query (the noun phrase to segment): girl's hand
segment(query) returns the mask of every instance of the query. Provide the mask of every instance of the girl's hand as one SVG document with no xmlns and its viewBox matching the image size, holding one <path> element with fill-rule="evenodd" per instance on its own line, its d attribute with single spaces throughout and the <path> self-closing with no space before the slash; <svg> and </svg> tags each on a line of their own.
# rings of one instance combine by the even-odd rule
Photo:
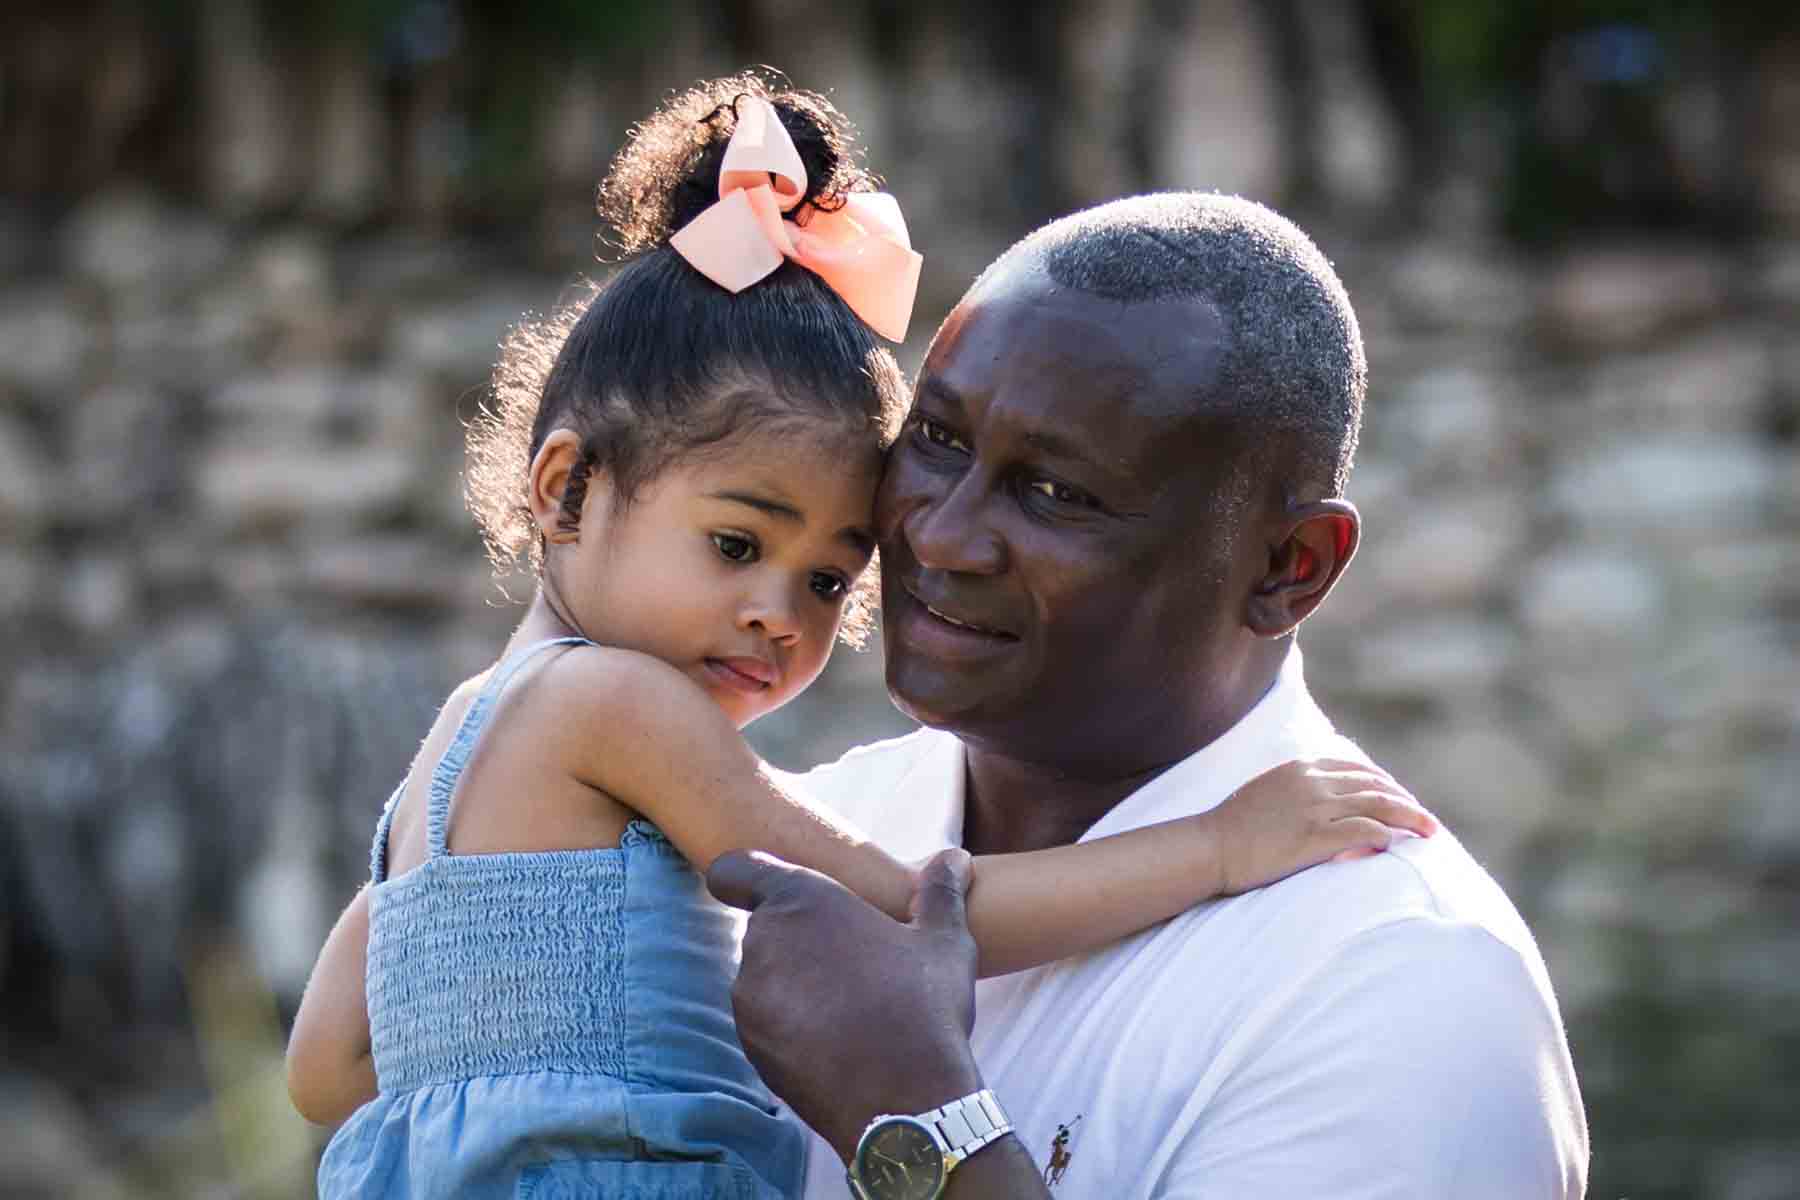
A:
<svg viewBox="0 0 1800 1200">
<path fill-rule="evenodd" d="M 1386 849 L 1398 830 L 1429 837 L 1440 827 L 1438 821 L 1386 772 L 1369 764 L 1342 759 L 1292 760 L 1261 774 L 1237 790 L 1220 806 L 1193 819 L 1211 824 L 1217 839 L 1222 895 L 1233 895 L 1272 883 L 1300 870 L 1337 857 L 1354 857 Z"/>
</svg>

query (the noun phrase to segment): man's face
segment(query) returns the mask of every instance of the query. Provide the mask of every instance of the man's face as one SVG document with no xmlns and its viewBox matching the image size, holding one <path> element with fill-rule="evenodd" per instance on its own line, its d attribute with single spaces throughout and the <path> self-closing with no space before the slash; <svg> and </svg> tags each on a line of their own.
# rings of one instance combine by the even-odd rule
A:
<svg viewBox="0 0 1800 1200">
<path fill-rule="evenodd" d="M 1039 271 L 1023 265 L 996 273 L 951 314 L 928 352 L 907 424 L 893 450 L 877 500 L 888 686 L 900 708 L 927 724 L 955 731 L 970 743 L 1086 771 L 1114 769 L 1155 750 L 1163 730 L 1192 724 L 1196 708 L 1222 701 L 1246 639 L 1243 601 L 1269 559 L 1251 530 L 1251 504 L 1228 421 L 1207 410 L 1225 334 L 1211 306 L 1193 300 L 1128 305 L 1057 287 Z"/>
</svg>

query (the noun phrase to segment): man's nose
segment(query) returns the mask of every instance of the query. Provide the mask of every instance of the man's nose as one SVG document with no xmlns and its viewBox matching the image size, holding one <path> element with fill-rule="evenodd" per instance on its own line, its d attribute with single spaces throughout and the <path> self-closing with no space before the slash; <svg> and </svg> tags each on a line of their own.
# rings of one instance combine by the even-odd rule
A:
<svg viewBox="0 0 1800 1200">
<path fill-rule="evenodd" d="M 955 479 L 941 495 L 921 495 L 902 523 L 902 530 L 914 557 L 921 567 L 971 574 L 993 574 L 1005 568 L 1005 545 L 989 525 L 987 508 L 992 490 L 976 471 L 966 471 Z"/>
</svg>

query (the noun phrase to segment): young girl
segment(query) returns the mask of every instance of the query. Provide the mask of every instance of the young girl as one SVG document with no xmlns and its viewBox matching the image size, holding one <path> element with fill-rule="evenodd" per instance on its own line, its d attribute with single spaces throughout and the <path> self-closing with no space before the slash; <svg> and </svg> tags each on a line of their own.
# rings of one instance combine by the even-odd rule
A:
<svg viewBox="0 0 1800 1200">
<path fill-rule="evenodd" d="M 320 1195 L 777 1197 L 801 1192 L 805 1142 L 741 1054 L 729 1009 L 739 922 L 707 894 L 700 873 L 724 850 L 755 846 L 829 874 L 893 916 L 905 920 L 916 872 L 778 784 L 737 732 L 812 683 L 844 628 L 861 628 L 859 584 L 872 557 L 871 501 L 903 393 L 898 368 L 869 327 L 901 337 L 917 268 L 894 210 L 852 161 L 844 119 L 824 99 L 742 76 L 697 87 L 636 128 L 602 188 L 602 203 L 632 256 L 580 312 L 543 369 L 554 329 L 516 334 L 497 374 L 497 404 L 471 431 L 470 501 L 496 556 L 530 555 L 539 583 L 527 612 L 495 666 L 454 691 L 377 825 L 371 878 L 332 931 L 306 992 L 288 1052 L 289 1089 L 300 1112 L 321 1124 L 345 1120 L 320 1163 Z M 1435 824 L 1386 778 L 1348 764 L 1312 769 L 1292 764 L 1253 781 L 1216 811 L 1084 845 L 977 860 L 968 913 L 985 973 L 1007 972 L 1098 947 L 1213 896 L 1255 887 L 1342 852 L 1385 846 L 1395 828 L 1429 835 Z M 1088 898 L 1079 922 L 1041 919 L 1072 894 Z"/>
</svg>

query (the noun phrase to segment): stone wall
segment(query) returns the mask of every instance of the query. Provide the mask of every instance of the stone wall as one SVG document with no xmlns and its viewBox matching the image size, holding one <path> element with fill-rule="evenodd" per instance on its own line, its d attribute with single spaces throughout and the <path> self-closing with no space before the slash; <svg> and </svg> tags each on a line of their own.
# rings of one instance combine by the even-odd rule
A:
<svg viewBox="0 0 1800 1200">
<path fill-rule="evenodd" d="M 1800 1194 L 1791 1112 L 1800 1072 L 1800 639 L 1800 230 L 1790 209 L 1796 154 L 1781 123 L 1756 149 L 1774 216 L 1735 244 L 1626 232 L 1529 253 L 1492 238 L 1480 198 L 1479 154 L 1433 186 L 1415 223 L 1380 219 L 1402 190 L 1405 138 L 1371 83 L 1355 31 L 1328 19 L 1307 27 L 1332 123 L 1317 154 L 1297 151 L 1265 22 L 1241 4 L 1206 4 L 1172 25 L 1168 5 L 1098 4 L 1050 47 L 1075 117 L 1039 133 L 1045 196 L 1001 202 L 1006 183 L 972 167 L 996 143 L 1029 157 L 1016 117 L 1037 102 L 1024 82 L 980 87 L 981 47 L 933 26 L 878 62 L 860 16 L 808 29 L 794 57 L 860 118 L 931 262 L 907 363 L 973 273 L 1049 207 L 1151 186 L 1214 186 L 1275 198 L 1310 179 L 1299 215 L 1343 273 L 1368 340 L 1374 388 L 1352 494 L 1368 522 L 1360 560 L 1304 636 L 1313 683 L 1340 721 L 1441 813 L 1512 892 L 1540 936 L 1563 1003 L 1595 1133 L 1594 1195 L 1755 1200 Z M 277 1077 L 281 1030 L 330 921 L 363 871 L 373 818 L 450 684 L 485 664 L 517 615 L 488 574 L 459 498 L 460 436 L 507 324 L 548 307 L 593 263 L 585 192 L 626 122 L 667 86 L 731 64 L 690 31 L 671 42 L 671 73 L 646 84 L 575 74 L 545 136 L 559 180 L 535 221 L 496 237 L 447 219 L 424 176 L 417 208 L 384 217 L 365 66 L 245 55 L 207 77 L 217 137 L 192 190 L 118 177 L 0 205 L 0 1147 L 0 1191 L 18 1195 L 303 1194 L 316 1139 L 285 1109 Z M 884 700 L 875 650 L 841 653 L 815 690 L 753 731 L 765 754 L 791 767 L 906 727 Z M 324 108 L 315 160 L 268 108 L 299 79 Z"/>
</svg>

